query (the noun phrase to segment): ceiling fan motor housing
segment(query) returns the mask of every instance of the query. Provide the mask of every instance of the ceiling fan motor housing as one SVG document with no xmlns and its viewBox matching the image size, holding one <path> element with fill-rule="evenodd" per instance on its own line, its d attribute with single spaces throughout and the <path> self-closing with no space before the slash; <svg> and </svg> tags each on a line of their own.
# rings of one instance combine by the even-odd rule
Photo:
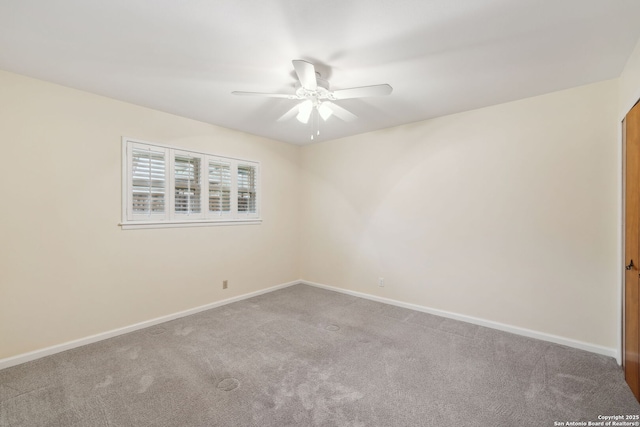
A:
<svg viewBox="0 0 640 427">
<path fill-rule="evenodd" d="M 296 94 L 299 99 L 310 99 L 314 100 L 323 99 L 335 99 L 332 94 L 330 90 L 330 86 L 328 81 L 318 76 L 316 76 L 317 87 L 316 90 L 311 90 L 305 89 L 298 81 L 295 86 L 296 88 Z"/>
</svg>

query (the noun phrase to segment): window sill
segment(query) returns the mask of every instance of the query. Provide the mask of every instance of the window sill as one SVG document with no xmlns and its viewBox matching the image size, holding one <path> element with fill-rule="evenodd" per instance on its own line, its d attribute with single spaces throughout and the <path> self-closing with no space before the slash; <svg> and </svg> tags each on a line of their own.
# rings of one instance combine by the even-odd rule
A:
<svg viewBox="0 0 640 427">
<path fill-rule="evenodd" d="M 237 219 L 215 220 L 166 221 L 131 221 L 123 222 L 119 224 L 123 230 L 138 229 L 176 228 L 189 227 L 223 226 L 236 225 L 258 225 L 262 223 L 262 219 L 258 218 L 250 218 L 248 219 Z"/>
</svg>

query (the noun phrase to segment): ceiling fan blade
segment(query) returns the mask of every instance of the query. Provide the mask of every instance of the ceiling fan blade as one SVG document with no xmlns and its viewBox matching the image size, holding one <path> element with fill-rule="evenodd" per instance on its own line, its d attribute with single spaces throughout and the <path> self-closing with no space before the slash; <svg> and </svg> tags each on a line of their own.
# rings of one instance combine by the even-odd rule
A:
<svg viewBox="0 0 640 427">
<path fill-rule="evenodd" d="M 344 121 L 349 122 L 356 120 L 357 116 L 340 106 L 331 102 L 326 101 L 322 104 L 327 106 L 335 116 L 339 118 Z"/>
<path fill-rule="evenodd" d="M 258 96 L 275 98 L 294 99 L 300 99 L 296 96 L 298 95 L 285 94 L 265 93 L 253 92 L 249 92 L 235 91 L 231 93 L 235 95 L 246 96 Z"/>
<path fill-rule="evenodd" d="M 361 87 L 351 88 L 333 91 L 333 97 L 340 100 L 345 99 L 389 95 L 393 90 L 391 86 L 387 84 L 383 84 L 379 85 L 367 86 Z"/>
<path fill-rule="evenodd" d="M 299 105 L 296 105 L 293 107 L 285 113 L 279 118 L 276 120 L 279 122 L 285 121 L 290 119 L 295 116 L 298 112 L 299 108 Z"/>
<path fill-rule="evenodd" d="M 316 73 L 314 65 L 306 61 L 302 60 L 293 60 L 292 62 L 297 75 L 300 82 L 303 88 L 310 91 L 315 91 L 317 87 Z"/>
</svg>

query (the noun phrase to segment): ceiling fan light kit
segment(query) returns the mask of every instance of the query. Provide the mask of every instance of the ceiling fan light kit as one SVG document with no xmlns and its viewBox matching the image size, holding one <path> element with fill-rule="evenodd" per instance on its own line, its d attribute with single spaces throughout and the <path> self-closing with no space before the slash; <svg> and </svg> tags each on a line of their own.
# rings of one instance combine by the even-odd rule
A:
<svg viewBox="0 0 640 427">
<path fill-rule="evenodd" d="M 297 120 L 304 124 L 308 123 L 311 114 L 314 106 L 312 100 L 309 99 L 299 104 L 298 109 L 298 113 L 296 117 Z"/>
<path fill-rule="evenodd" d="M 312 124 L 314 128 L 311 135 L 312 141 L 319 133 L 319 117 L 326 121 L 333 115 L 344 121 L 349 122 L 355 120 L 357 116 L 333 102 L 339 100 L 388 95 L 393 91 L 392 87 L 387 84 L 350 88 L 332 91 L 328 81 L 321 78 L 314 65 L 304 60 L 293 60 L 292 62 L 299 81 L 296 85 L 295 94 L 266 93 L 234 91 L 233 94 L 244 96 L 258 96 L 302 101 L 280 117 L 277 121 L 285 121 L 295 116 L 297 120 L 304 124 L 308 123 L 313 116 Z"/>
<path fill-rule="evenodd" d="M 323 120 L 326 121 L 333 113 L 330 107 L 323 103 L 318 106 L 318 111 Z"/>
</svg>

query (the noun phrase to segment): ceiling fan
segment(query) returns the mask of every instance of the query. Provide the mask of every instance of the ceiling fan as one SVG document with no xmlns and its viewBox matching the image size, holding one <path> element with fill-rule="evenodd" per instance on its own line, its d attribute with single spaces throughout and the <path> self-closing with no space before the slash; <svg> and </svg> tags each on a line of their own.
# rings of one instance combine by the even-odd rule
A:
<svg viewBox="0 0 640 427">
<path fill-rule="evenodd" d="M 233 91 L 234 95 L 271 97 L 302 101 L 293 107 L 280 117 L 277 121 L 285 121 L 295 116 L 299 122 L 306 124 L 313 117 L 314 130 L 310 138 L 314 140 L 314 134 L 319 135 L 318 117 L 326 121 L 333 115 L 347 122 L 355 120 L 357 116 L 333 102 L 346 99 L 389 95 L 393 90 L 391 86 L 386 84 L 358 87 L 336 90 L 330 90 L 329 82 L 321 77 L 312 63 L 302 60 L 293 60 L 292 62 L 299 81 L 296 85 L 295 94 L 268 93 Z"/>
</svg>

